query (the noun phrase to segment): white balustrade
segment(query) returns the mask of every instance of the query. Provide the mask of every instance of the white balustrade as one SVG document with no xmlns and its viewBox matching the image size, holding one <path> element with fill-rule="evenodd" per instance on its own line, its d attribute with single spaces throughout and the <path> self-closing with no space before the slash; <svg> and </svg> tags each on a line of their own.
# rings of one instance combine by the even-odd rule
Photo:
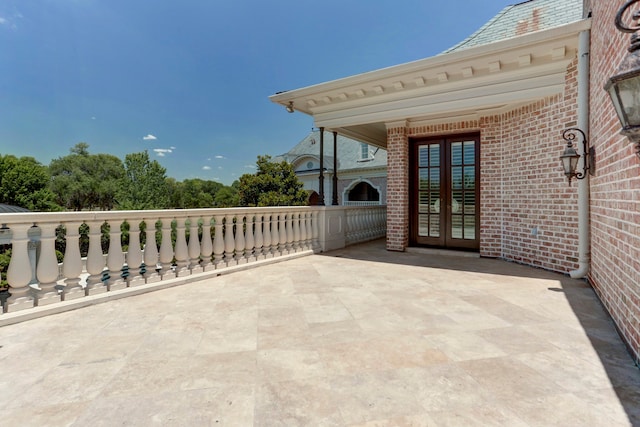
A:
<svg viewBox="0 0 640 427">
<path fill-rule="evenodd" d="M 198 273 L 204 271 L 200 264 L 200 259 L 201 251 L 199 239 L 198 234 L 199 229 L 198 222 L 198 217 L 189 217 L 190 224 L 189 229 L 189 235 L 188 250 L 189 262 L 188 267 L 191 274 Z"/>
<path fill-rule="evenodd" d="M 202 240 L 200 246 L 201 253 L 200 254 L 202 271 L 209 271 L 213 269 L 212 257 L 213 251 L 213 244 L 211 236 L 211 224 L 212 216 L 204 216 L 202 226 Z"/>
<path fill-rule="evenodd" d="M 140 268 L 143 262 L 143 254 L 140 242 L 140 223 L 136 220 L 129 221 L 129 240 L 128 249 L 125 257 L 127 268 L 127 273 L 126 282 L 128 287 L 143 285 L 145 281 L 140 272 Z"/>
<path fill-rule="evenodd" d="M 161 276 L 156 269 L 158 269 L 159 255 L 156 238 L 156 219 L 144 218 L 145 226 L 145 235 L 144 256 L 143 256 L 145 267 L 144 279 L 145 283 L 153 283 L 161 280 Z"/>
<path fill-rule="evenodd" d="M 121 289 L 164 281 L 197 273 L 212 272 L 241 264 L 259 262 L 278 257 L 321 250 L 319 239 L 321 214 L 325 207 L 264 207 L 248 208 L 138 211 L 68 212 L 56 213 L 16 213 L 0 214 L 0 220 L 7 240 L 11 239 L 12 253 L 7 275 L 10 288 L 10 295 L 3 311 L 12 312 L 40 305 L 52 304 Z M 345 207 L 346 213 L 345 231 L 347 244 L 383 236 L 386 229 L 386 213 L 384 206 L 376 207 Z M 56 228 L 62 225 L 65 229 L 63 262 L 59 266 L 56 254 Z M 29 260 L 29 245 L 39 246 L 37 259 Z M 128 234 L 127 251 L 123 251 L 123 231 Z M 141 243 L 141 229 L 144 224 L 144 249 Z"/>
<path fill-rule="evenodd" d="M 80 237 L 80 226 L 84 223 L 78 222 L 68 222 L 63 224 L 66 229 L 66 233 L 65 237 L 66 241 L 65 249 L 62 272 L 65 278 L 64 281 L 65 285 L 63 289 L 62 299 L 66 301 L 76 299 L 84 296 L 84 291 L 80 284 L 80 278 L 83 268 L 79 243 Z"/>
</svg>

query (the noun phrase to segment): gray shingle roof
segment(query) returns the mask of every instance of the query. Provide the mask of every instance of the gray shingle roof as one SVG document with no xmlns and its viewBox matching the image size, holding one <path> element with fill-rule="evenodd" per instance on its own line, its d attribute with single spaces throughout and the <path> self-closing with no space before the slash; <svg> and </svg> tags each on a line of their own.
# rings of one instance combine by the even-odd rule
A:
<svg viewBox="0 0 640 427">
<path fill-rule="evenodd" d="M 581 20 L 583 16 L 583 0 L 531 0 L 508 6 L 473 34 L 461 42 L 442 53 L 448 53 L 511 38 L 532 32 L 549 29 Z"/>
<path fill-rule="evenodd" d="M 370 159 L 366 161 L 361 161 L 361 142 L 339 135 L 337 138 L 338 162 L 338 170 L 369 169 L 367 168 L 386 167 L 387 163 L 387 154 L 386 150 L 371 146 L 369 146 L 370 154 Z M 285 160 L 290 163 L 294 163 L 298 159 L 311 156 L 319 159 L 320 131 L 317 130 L 312 132 L 308 135 L 288 152 L 274 158 L 273 161 L 280 161 Z M 326 169 L 333 169 L 333 133 L 324 131 L 324 161 Z"/>
<path fill-rule="evenodd" d="M 0 203 L 0 213 L 17 213 L 30 212 L 28 209 L 17 206 Z"/>
</svg>

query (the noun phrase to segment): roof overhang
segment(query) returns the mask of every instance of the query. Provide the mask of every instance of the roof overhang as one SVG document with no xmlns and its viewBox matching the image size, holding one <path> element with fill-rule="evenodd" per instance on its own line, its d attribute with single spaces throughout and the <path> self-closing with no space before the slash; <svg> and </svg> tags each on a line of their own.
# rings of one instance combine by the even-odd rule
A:
<svg viewBox="0 0 640 427">
<path fill-rule="evenodd" d="M 586 19 L 569 24 L 509 39 L 361 74 L 303 88 L 279 93 L 271 96 L 271 101 L 285 106 L 292 104 L 295 110 L 313 116 L 316 127 L 321 127 L 367 143 L 386 148 L 386 123 L 404 120 L 417 125 L 475 119 L 481 116 L 497 114 L 523 104 L 564 92 L 567 66 L 576 57 L 579 33 L 590 29 L 591 19 Z"/>
</svg>

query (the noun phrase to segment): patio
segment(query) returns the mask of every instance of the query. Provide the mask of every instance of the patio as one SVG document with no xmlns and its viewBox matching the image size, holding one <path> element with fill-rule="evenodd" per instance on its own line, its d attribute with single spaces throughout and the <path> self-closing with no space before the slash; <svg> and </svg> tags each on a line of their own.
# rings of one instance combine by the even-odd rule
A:
<svg viewBox="0 0 640 427">
<path fill-rule="evenodd" d="M 387 252 L 381 240 L 319 255 L 313 255 L 11 325 L 0 328 L 0 393 L 4 398 L 2 424 L 8 426 L 112 425 L 351 426 L 543 425 L 608 426 L 640 425 L 640 374 L 591 289 L 583 281 L 503 261 L 437 254 Z"/>
</svg>

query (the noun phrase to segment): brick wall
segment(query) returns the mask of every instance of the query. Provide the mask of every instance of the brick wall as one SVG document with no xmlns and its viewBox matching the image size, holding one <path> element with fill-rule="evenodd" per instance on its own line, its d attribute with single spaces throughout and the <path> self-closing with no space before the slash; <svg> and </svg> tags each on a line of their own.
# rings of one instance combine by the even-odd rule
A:
<svg viewBox="0 0 640 427">
<path fill-rule="evenodd" d="M 633 147 L 625 137 L 619 135 L 620 125 L 610 100 L 603 87 L 608 78 L 613 75 L 626 53 L 629 37 L 618 32 L 614 25 L 615 14 L 625 2 L 621 0 L 592 1 L 591 69 L 590 116 L 591 144 L 595 148 L 597 163 L 596 175 L 591 179 L 591 197 L 590 216 L 592 237 L 590 282 L 614 320 L 634 355 L 636 362 L 640 362 L 640 161 L 634 153 Z"/>
<path fill-rule="evenodd" d="M 503 258 L 555 271 L 566 272 L 577 268 L 577 186 L 569 187 L 560 165 L 559 157 L 565 147 L 561 134 L 565 129 L 576 125 L 577 117 L 576 99 L 577 95 L 576 64 L 575 59 L 567 69 L 565 93 L 494 116 L 482 117 L 478 120 L 411 127 L 408 131 L 408 137 L 426 136 L 480 132 L 481 215 L 480 252 L 482 256 Z M 398 136 L 402 133 L 398 129 L 394 134 L 398 138 L 392 144 L 397 145 L 399 141 L 407 142 Z M 394 155 L 409 155 L 396 146 Z M 389 200 L 394 196 L 389 182 Z M 389 173 L 393 170 L 390 162 Z"/>
<path fill-rule="evenodd" d="M 402 251 L 408 246 L 409 236 L 409 158 L 407 130 L 406 125 L 389 124 L 387 130 L 387 250 Z"/>
</svg>

